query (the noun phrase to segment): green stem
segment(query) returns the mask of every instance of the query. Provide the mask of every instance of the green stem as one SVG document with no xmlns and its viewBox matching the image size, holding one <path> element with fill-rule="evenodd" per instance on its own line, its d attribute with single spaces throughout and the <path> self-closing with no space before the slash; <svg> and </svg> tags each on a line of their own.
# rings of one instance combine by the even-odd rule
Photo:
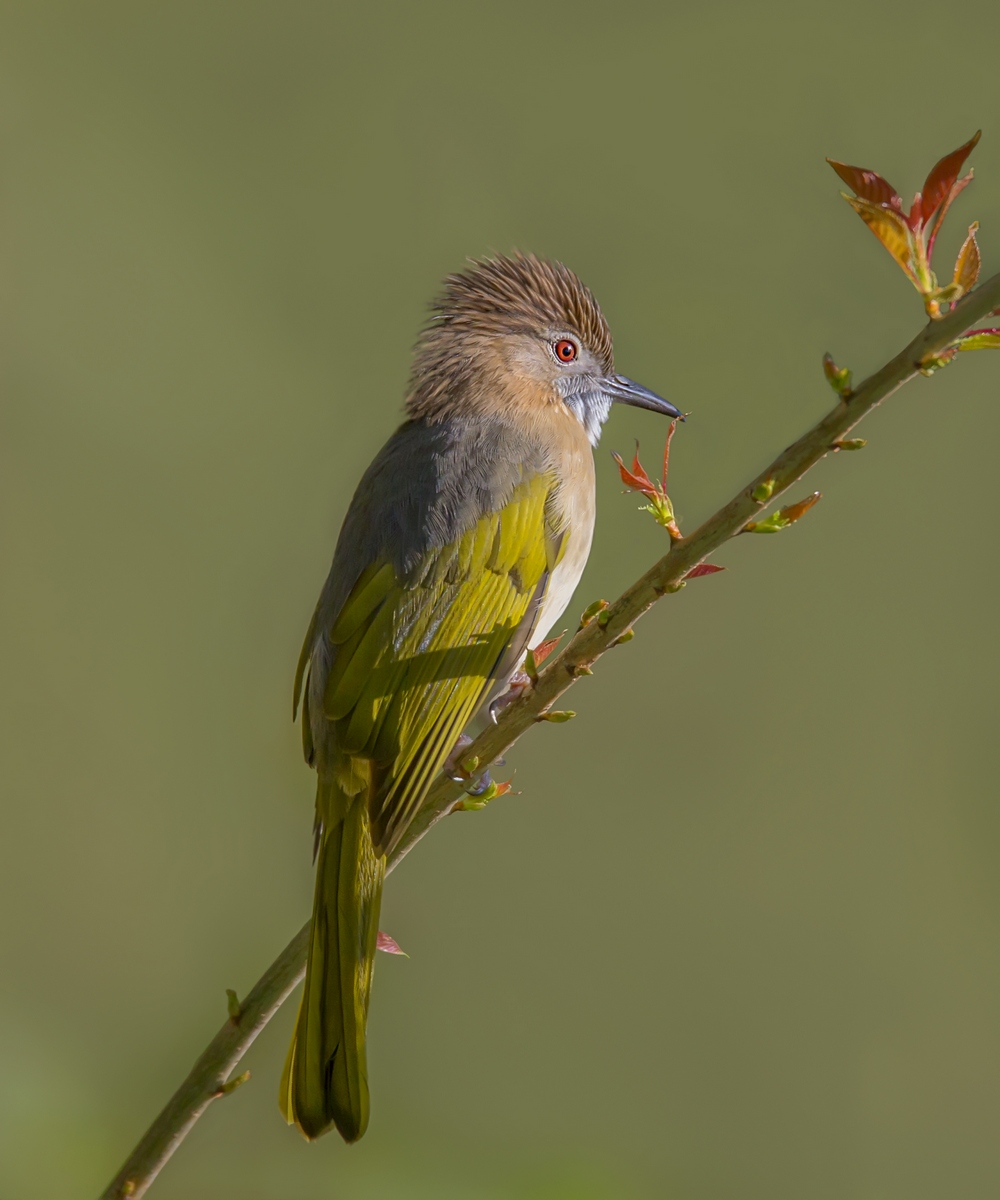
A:
<svg viewBox="0 0 1000 1200">
<path fill-rule="evenodd" d="M 552 705 L 664 595 L 677 590 L 687 573 L 744 528 L 760 512 L 764 502 L 753 498 L 758 488 L 775 500 L 811 468 L 873 408 L 915 376 L 924 358 L 939 353 L 975 322 L 1000 305 L 1000 273 L 971 293 L 943 318 L 930 322 L 905 349 L 867 380 L 779 456 L 691 535 L 672 542 L 668 553 L 602 613 L 600 620 L 592 620 L 539 672 L 536 684 L 504 711 L 496 725 L 488 728 L 468 747 L 466 758 L 489 764 L 511 747 Z M 190 1073 L 138 1144 L 100 1200 L 139 1199 L 212 1101 L 227 1093 L 223 1089 L 244 1053 L 304 975 L 309 929 L 308 921 L 256 984 L 240 1008 L 239 1020 L 227 1020 L 191 1069 Z M 442 777 L 435 783 L 388 865 L 390 872 L 437 820 L 449 813 L 465 794 L 462 786 Z"/>
</svg>

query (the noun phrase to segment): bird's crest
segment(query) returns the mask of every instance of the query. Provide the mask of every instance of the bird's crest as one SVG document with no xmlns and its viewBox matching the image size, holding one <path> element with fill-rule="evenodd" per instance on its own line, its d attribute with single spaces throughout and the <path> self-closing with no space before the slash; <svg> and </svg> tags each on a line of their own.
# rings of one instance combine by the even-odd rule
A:
<svg viewBox="0 0 1000 1200">
<path fill-rule="evenodd" d="M 514 333 L 565 332 L 573 333 L 588 347 L 609 375 L 613 369 L 612 339 L 608 325 L 594 296 L 571 269 L 562 264 L 519 252 L 473 261 L 466 271 L 447 276 L 443 290 L 432 306 L 433 316 L 418 342 L 407 405 L 411 415 L 433 415 L 445 398 L 445 391 L 460 391 L 468 357 L 459 350 L 465 334 L 472 337 Z"/>
</svg>

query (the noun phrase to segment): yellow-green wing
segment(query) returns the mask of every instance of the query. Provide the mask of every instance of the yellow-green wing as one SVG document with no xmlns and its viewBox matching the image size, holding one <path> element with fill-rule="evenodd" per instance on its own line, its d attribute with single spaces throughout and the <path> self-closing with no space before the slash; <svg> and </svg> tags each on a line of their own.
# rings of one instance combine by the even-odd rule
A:
<svg viewBox="0 0 1000 1200">
<path fill-rule="evenodd" d="M 377 852 L 388 853 L 400 838 L 460 733 L 482 703 L 508 650 L 526 645 L 550 572 L 558 560 L 563 539 L 551 520 L 552 476 L 536 475 L 518 485 L 504 508 L 481 518 L 449 545 L 429 551 L 408 578 L 401 580 L 390 562 L 374 562 L 363 572 L 326 635 L 337 649 L 326 681 L 320 730 L 325 742 L 319 758 L 329 763 L 354 760 L 354 776 L 363 759 L 371 764 L 368 802 Z"/>
</svg>

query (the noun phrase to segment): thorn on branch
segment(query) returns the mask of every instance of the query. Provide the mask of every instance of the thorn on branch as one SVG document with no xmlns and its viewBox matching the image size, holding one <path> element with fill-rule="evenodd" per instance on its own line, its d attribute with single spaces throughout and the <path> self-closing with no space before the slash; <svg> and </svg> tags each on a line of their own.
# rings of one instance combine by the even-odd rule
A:
<svg viewBox="0 0 1000 1200">
<path fill-rule="evenodd" d="M 228 1014 L 230 1020 L 234 1025 L 238 1025 L 242 1014 L 242 1007 L 238 998 L 236 991 L 230 989 L 226 989 Z"/>
</svg>

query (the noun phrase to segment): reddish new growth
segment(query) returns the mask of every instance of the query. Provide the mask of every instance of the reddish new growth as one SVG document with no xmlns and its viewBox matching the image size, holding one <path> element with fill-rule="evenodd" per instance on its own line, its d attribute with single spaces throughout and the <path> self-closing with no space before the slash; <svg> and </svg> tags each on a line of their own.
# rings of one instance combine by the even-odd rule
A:
<svg viewBox="0 0 1000 1200">
<path fill-rule="evenodd" d="M 546 660 L 558 644 L 563 635 L 560 635 L 542 642 L 532 650 L 530 652 L 536 667 Z"/>
<path fill-rule="evenodd" d="M 677 420 L 671 422 L 666 439 L 663 460 L 661 481 L 658 483 L 651 480 L 639 460 L 637 442 L 636 450 L 631 469 L 626 467 L 621 457 L 617 452 L 613 452 L 613 456 L 618 466 L 622 481 L 628 489 L 639 492 L 650 502 L 646 505 L 642 506 L 643 510 L 651 512 L 658 523 L 666 529 L 672 539 L 680 539 L 682 535 L 676 523 L 672 505 L 666 492 L 670 447 L 677 424 Z"/>
<path fill-rule="evenodd" d="M 631 469 L 626 467 L 620 455 L 613 451 L 613 456 L 617 463 L 622 481 L 628 489 L 636 491 L 645 496 L 649 503 L 642 506 L 642 510 L 651 512 L 658 523 L 666 528 L 672 540 L 680 540 L 682 535 L 676 523 L 672 505 L 666 491 L 671 442 L 678 422 L 674 419 L 670 426 L 665 443 L 661 479 L 659 484 L 650 478 L 640 462 L 638 454 L 638 442 Z M 721 572 L 727 568 L 708 563 L 700 563 L 686 573 L 681 582 Z M 592 613 L 588 609 L 581 623 L 581 628 L 588 623 Z"/>
<path fill-rule="evenodd" d="M 408 957 L 395 940 L 390 935 L 378 930 L 376 942 L 376 949 L 384 952 L 396 955 L 400 955 Z"/>
<path fill-rule="evenodd" d="M 968 142 L 939 161 L 927 176 L 922 191 L 917 193 L 908 212 L 904 211 L 902 198 L 887 181 L 875 172 L 826 159 L 839 176 L 855 193 L 855 197 L 844 196 L 903 270 L 922 296 L 929 316 L 939 318 L 942 314 L 942 304 L 949 307 L 975 286 L 980 267 L 980 256 L 975 234 L 979 223 L 973 222 L 957 258 L 951 283 L 940 286 L 930 265 L 936 239 L 951 203 L 973 179 L 972 170 L 960 178 L 958 174 L 982 134 L 978 132 Z"/>
</svg>

